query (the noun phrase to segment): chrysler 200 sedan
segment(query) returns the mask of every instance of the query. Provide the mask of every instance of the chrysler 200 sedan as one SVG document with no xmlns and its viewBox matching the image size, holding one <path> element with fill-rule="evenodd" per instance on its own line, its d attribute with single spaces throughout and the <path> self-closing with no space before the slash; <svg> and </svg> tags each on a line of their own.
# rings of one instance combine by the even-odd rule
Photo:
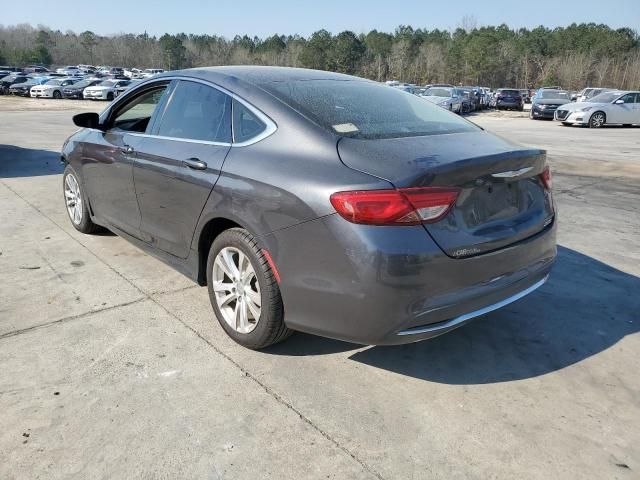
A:
<svg viewBox="0 0 640 480">
<path fill-rule="evenodd" d="M 282 340 L 295 330 L 365 344 L 401 344 L 437 336 L 529 294 L 545 282 L 555 259 L 555 211 L 545 151 L 516 146 L 439 107 L 410 94 L 374 82 L 344 75 L 310 70 L 267 67 L 217 67 L 170 72 L 148 79 L 122 94 L 101 113 L 81 113 L 73 121 L 84 128 L 70 137 L 63 147 L 65 208 L 75 228 L 87 234 L 105 226 L 208 288 L 213 310 L 223 329 L 237 342 L 249 348 L 262 348 Z"/>
</svg>

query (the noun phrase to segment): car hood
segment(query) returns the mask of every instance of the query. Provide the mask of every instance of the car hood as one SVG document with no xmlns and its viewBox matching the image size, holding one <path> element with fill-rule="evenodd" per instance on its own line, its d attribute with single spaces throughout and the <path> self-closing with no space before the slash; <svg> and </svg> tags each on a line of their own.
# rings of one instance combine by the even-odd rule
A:
<svg viewBox="0 0 640 480">
<path fill-rule="evenodd" d="M 582 102 L 572 102 L 560 106 L 559 109 L 566 110 L 570 112 L 578 111 L 583 109 L 586 107 L 596 107 L 600 108 L 609 105 L 608 103 L 604 103 Z"/>
</svg>

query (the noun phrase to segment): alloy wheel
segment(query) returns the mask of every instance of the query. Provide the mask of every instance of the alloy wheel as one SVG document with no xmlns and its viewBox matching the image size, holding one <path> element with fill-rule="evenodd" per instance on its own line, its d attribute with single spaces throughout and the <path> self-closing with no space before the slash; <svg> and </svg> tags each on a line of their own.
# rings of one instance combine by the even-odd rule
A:
<svg viewBox="0 0 640 480">
<path fill-rule="evenodd" d="M 74 224 L 78 225 L 82 222 L 83 206 L 80 188 L 79 184 L 76 178 L 73 174 L 70 173 L 65 176 L 65 186 L 64 191 L 67 210 L 70 218 Z"/>
<path fill-rule="evenodd" d="M 248 257 L 240 249 L 233 247 L 225 247 L 220 250 L 214 261 L 212 270 L 213 290 L 217 305 L 226 323 L 237 332 L 245 334 L 249 333 L 255 329 L 260 318 L 261 310 L 261 296 L 259 283 L 254 269 Z"/>
<path fill-rule="evenodd" d="M 590 122 L 590 123 L 593 128 L 599 128 L 603 126 L 605 122 L 605 117 L 604 113 L 600 112 L 595 112 L 592 116 Z"/>
</svg>

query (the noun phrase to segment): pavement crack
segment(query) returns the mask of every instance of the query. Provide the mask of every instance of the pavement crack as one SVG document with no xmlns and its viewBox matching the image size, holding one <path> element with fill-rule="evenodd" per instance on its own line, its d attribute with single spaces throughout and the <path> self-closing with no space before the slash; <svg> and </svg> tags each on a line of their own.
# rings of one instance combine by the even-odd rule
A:
<svg viewBox="0 0 640 480">
<path fill-rule="evenodd" d="M 61 318 L 56 320 L 9 332 L 0 335 L 0 340 L 23 334 L 36 330 L 49 327 L 55 325 L 82 318 L 89 315 L 111 310 L 122 307 L 124 307 L 148 300 L 146 296 L 131 301 L 119 304 L 90 310 L 82 313 Z"/>
</svg>

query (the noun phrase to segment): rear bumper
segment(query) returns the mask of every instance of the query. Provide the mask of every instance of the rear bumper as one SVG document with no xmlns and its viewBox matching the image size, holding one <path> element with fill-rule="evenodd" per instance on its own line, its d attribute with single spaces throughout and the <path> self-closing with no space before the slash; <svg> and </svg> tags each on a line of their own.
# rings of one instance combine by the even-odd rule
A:
<svg viewBox="0 0 640 480">
<path fill-rule="evenodd" d="M 440 335 L 531 293 L 543 283 L 551 270 L 556 255 L 555 222 L 534 236 L 498 251 L 463 259 L 453 259 L 444 254 L 422 227 L 375 227 L 350 224 L 335 214 L 327 217 L 263 237 L 266 246 L 271 252 L 280 273 L 286 324 L 293 329 L 356 343 L 375 345 L 389 345 L 415 342 Z"/>
</svg>

